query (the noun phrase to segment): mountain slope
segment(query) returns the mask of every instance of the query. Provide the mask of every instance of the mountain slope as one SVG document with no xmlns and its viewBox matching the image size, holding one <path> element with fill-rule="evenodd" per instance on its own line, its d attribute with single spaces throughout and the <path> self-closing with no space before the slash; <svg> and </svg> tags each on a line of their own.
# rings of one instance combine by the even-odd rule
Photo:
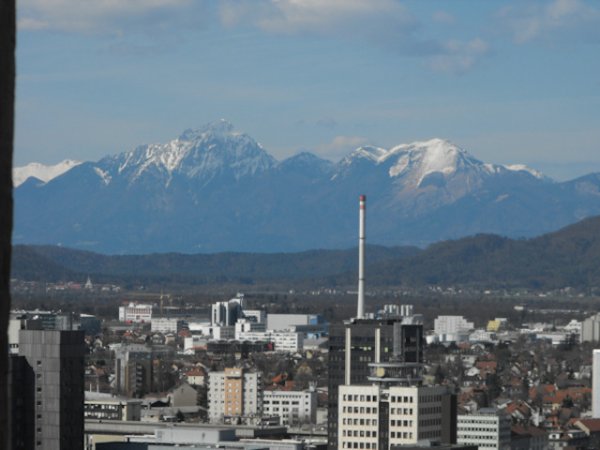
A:
<svg viewBox="0 0 600 450">
<path fill-rule="evenodd" d="M 418 286 L 427 285 L 474 285 L 490 287 L 525 287 L 537 289 L 550 289 L 570 286 L 578 288 L 600 286 L 600 217 L 592 217 L 555 232 L 527 240 L 514 240 L 494 235 L 481 235 L 433 244 L 421 253 L 413 257 L 374 264 L 370 269 L 370 281 L 376 285 L 397 284 Z M 349 274 L 337 281 L 345 282 L 353 277 Z"/>
</svg>

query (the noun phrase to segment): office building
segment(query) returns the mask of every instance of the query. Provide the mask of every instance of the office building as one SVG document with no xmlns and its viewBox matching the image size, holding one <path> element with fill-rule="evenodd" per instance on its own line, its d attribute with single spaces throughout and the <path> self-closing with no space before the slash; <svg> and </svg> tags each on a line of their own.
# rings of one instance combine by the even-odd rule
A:
<svg viewBox="0 0 600 450">
<path fill-rule="evenodd" d="M 84 361 L 85 348 L 83 331 L 31 330 L 19 330 L 19 356 L 12 356 L 12 403 L 25 415 L 23 424 L 14 423 L 13 425 L 21 428 L 20 434 L 12 436 L 12 449 L 79 450 L 83 449 Z M 21 401 L 15 396 L 23 396 Z M 23 377 L 15 381 L 16 376 Z"/>
<path fill-rule="evenodd" d="M 186 325 L 185 321 L 175 318 L 158 317 L 160 318 L 151 318 L 151 331 L 164 334 L 171 333 L 175 334 L 180 331 L 182 327 Z"/>
<path fill-rule="evenodd" d="M 423 363 L 423 328 L 421 324 L 413 323 L 411 318 L 395 317 L 390 317 L 385 319 L 354 319 L 345 323 L 335 323 L 330 326 L 329 350 L 328 411 L 328 449 L 334 450 L 338 443 L 338 388 L 342 385 L 352 385 L 367 384 L 371 371 L 369 364 L 376 362 L 376 353 L 379 362 L 388 362 L 396 357 L 407 363 Z"/>
<path fill-rule="evenodd" d="M 84 419 L 131 421 L 139 421 L 141 417 L 142 400 L 131 399 L 124 397 L 117 397 L 110 394 L 93 392 L 85 392 Z"/>
<path fill-rule="evenodd" d="M 169 375 L 169 362 L 172 357 L 173 350 L 169 347 L 159 346 L 151 347 L 140 344 L 129 344 L 115 350 L 115 372 L 117 393 L 131 397 L 138 397 L 151 392 L 162 392 L 170 388 L 174 381 Z"/>
<path fill-rule="evenodd" d="M 35 398 L 34 394 L 35 390 L 35 376 L 33 371 L 26 358 L 17 354 L 10 354 L 8 359 L 7 388 L 8 421 L 7 426 L 8 448 L 11 450 L 27 450 L 35 448 L 34 444 L 35 432 L 35 410 L 34 406 Z"/>
<path fill-rule="evenodd" d="M 152 311 L 153 307 L 149 304 L 144 304 L 130 303 L 126 306 L 119 306 L 119 322 L 136 323 L 146 323 L 151 322 L 152 316 Z"/>
<path fill-rule="evenodd" d="M 227 301 L 217 302 L 212 305 L 211 310 L 211 325 L 216 326 L 233 327 L 239 318 L 243 318 L 243 314 L 244 298 L 243 294 L 237 294 L 236 297 Z"/>
<path fill-rule="evenodd" d="M 589 317 L 584 320 L 581 325 L 581 342 L 600 342 L 600 313 Z"/>
<path fill-rule="evenodd" d="M 480 449 L 493 450 L 509 450 L 511 447 L 511 420 L 509 416 L 491 408 L 480 409 L 480 410 L 473 414 L 463 415 L 458 415 L 457 420 L 457 443 L 462 444 L 477 445 Z"/>
<path fill-rule="evenodd" d="M 263 310 L 252 310 L 244 309 L 243 314 L 244 318 L 248 320 L 252 321 L 256 323 L 266 324 L 266 320 L 267 316 L 265 311 Z"/>
<path fill-rule="evenodd" d="M 296 426 L 304 424 L 316 424 L 317 399 L 317 393 L 315 389 L 311 389 L 300 391 L 283 390 L 273 389 L 266 389 L 263 393 L 263 416 L 280 416 L 280 425 L 291 426 Z"/>
<path fill-rule="evenodd" d="M 268 342 L 273 344 L 273 350 L 280 352 L 296 352 L 302 350 L 304 341 L 302 333 L 287 331 L 276 331 L 271 330 L 263 332 L 254 331 L 240 332 L 236 334 L 236 340 L 243 342 L 245 341 L 254 342 Z"/>
<path fill-rule="evenodd" d="M 372 449 L 387 450 L 394 446 L 413 444 L 423 441 L 439 444 L 443 439 L 442 435 L 444 412 L 442 401 L 448 393 L 446 387 L 400 386 L 387 386 L 376 384 L 370 386 L 356 385 L 340 385 L 338 413 L 340 419 L 337 449 Z"/>
<path fill-rule="evenodd" d="M 434 321 L 434 333 L 440 335 L 464 333 L 474 330 L 474 323 L 468 321 L 462 316 L 443 315 L 437 317 Z"/>
<path fill-rule="evenodd" d="M 600 349 L 593 349 L 592 374 L 592 418 L 600 418 Z"/>
</svg>

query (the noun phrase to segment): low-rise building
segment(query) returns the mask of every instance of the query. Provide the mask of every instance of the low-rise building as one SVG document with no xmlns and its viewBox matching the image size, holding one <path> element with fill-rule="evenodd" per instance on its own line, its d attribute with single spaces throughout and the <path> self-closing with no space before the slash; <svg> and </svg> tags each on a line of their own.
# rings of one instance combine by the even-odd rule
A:
<svg viewBox="0 0 600 450">
<path fill-rule="evenodd" d="M 177 334 L 185 324 L 183 320 L 175 318 L 158 317 L 160 318 L 151 318 L 151 331 L 160 333 L 164 334 L 171 333 Z"/>
<path fill-rule="evenodd" d="M 280 416 L 280 425 L 295 426 L 303 424 L 316 424 L 317 394 L 316 390 L 311 389 L 300 391 L 270 389 L 263 390 L 263 414 L 267 416 Z"/>
<path fill-rule="evenodd" d="M 289 352 L 295 352 L 303 350 L 303 333 L 288 331 L 277 331 L 269 330 L 265 332 L 257 332 L 253 331 L 247 332 L 240 332 L 236 337 L 239 341 L 262 342 L 272 342 L 274 346 L 274 351 Z"/>
<path fill-rule="evenodd" d="M 152 305 L 148 304 L 139 304 L 131 302 L 126 306 L 119 306 L 119 322 L 125 322 L 144 323 L 151 322 L 152 316 Z"/>
<path fill-rule="evenodd" d="M 131 399 L 124 397 L 116 397 L 109 394 L 90 392 L 85 392 L 84 417 L 86 420 L 90 419 L 128 421 L 139 421 L 141 418 L 141 400 Z"/>
</svg>

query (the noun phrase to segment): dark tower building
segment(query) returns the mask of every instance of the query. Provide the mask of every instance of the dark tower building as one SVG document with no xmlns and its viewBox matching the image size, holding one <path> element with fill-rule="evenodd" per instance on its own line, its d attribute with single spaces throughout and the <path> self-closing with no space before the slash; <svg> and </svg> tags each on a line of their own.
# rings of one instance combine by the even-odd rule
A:
<svg viewBox="0 0 600 450">
<path fill-rule="evenodd" d="M 11 372 L 12 380 L 10 404 L 16 414 L 23 418 L 24 422 L 11 424 L 11 449 L 82 450 L 84 441 L 84 362 L 85 348 L 83 331 L 20 330 L 19 335 L 19 356 L 11 356 Z"/>
<path fill-rule="evenodd" d="M 336 450 L 338 443 L 338 389 L 340 385 L 352 385 L 369 384 L 368 377 L 372 374 L 369 364 L 390 362 L 391 360 L 419 364 L 423 362 L 423 327 L 412 313 L 412 307 L 404 308 L 388 304 L 380 318 L 367 318 L 365 311 L 365 255 L 366 233 L 366 196 L 362 195 L 359 198 L 359 259 L 357 317 L 343 323 L 331 323 L 329 332 L 328 427 L 328 450 Z"/>
<path fill-rule="evenodd" d="M 412 363 L 423 363 L 423 325 L 412 322 L 412 317 L 402 317 L 398 316 L 381 319 L 356 319 L 343 323 L 332 323 L 330 327 L 328 368 L 329 372 L 328 387 L 328 450 L 336 450 L 338 439 L 337 433 L 338 423 L 338 386 L 346 384 L 371 384 L 368 379 L 371 373 L 370 363 L 376 363 L 376 348 L 379 348 L 380 362 L 384 363 L 399 357 L 403 362 Z M 351 352 L 349 374 L 346 369 L 346 353 L 347 349 Z"/>
<path fill-rule="evenodd" d="M 9 450 L 28 450 L 34 448 L 35 426 L 34 394 L 35 390 L 35 380 L 33 371 L 24 356 L 13 355 L 9 355 L 8 378 L 8 425 L 7 429 Z"/>
</svg>

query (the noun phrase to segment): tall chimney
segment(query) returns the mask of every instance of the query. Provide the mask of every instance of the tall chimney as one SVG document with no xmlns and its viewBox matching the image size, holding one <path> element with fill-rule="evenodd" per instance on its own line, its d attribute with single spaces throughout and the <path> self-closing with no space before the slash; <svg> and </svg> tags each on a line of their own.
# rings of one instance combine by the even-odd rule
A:
<svg viewBox="0 0 600 450">
<path fill-rule="evenodd" d="M 357 316 L 358 320 L 364 317 L 364 271 L 365 261 L 366 217 L 366 195 L 360 195 L 359 200 L 359 262 L 358 285 L 358 295 Z"/>
</svg>

